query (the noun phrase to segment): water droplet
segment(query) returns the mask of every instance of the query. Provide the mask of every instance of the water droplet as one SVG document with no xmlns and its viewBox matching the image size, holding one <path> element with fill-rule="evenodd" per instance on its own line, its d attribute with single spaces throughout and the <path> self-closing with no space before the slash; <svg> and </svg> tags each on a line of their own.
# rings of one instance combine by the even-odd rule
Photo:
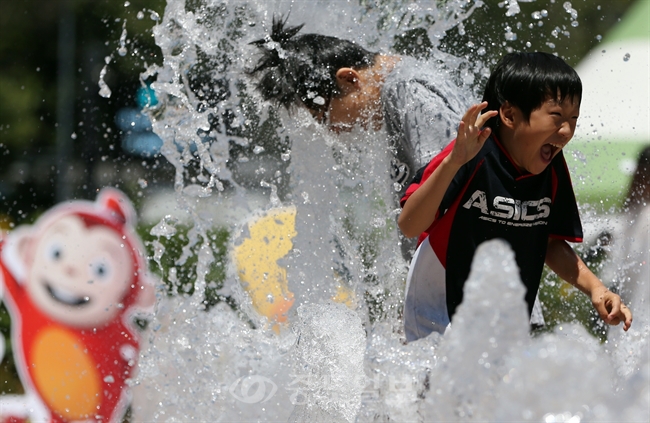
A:
<svg viewBox="0 0 650 423">
<path fill-rule="evenodd" d="M 126 45 L 126 39 L 127 35 L 126 26 L 126 20 L 123 20 L 122 32 L 120 36 L 119 43 L 118 54 L 121 56 L 125 56 L 127 52 Z"/>
<path fill-rule="evenodd" d="M 100 88 L 99 93 L 99 95 L 105 98 L 110 98 L 110 97 L 112 93 L 110 89 L 104 80 L 107 70 L 107 65 L 105 65 L 100 72 L 98 84 Z M 110 60 L 108 56 L 105 60 L 107 60 L 107 64 Z"/>
<path fill-rule="evenodd" d="M 567 13 L 570 13 L 572 9 L 572 5 L 571 2 L 565 2 L 564 4 L 563 2 L 563 7 Z"/>
<path fill-rule="evenodd" d="M 515 0 L 510 0 L 508 3 L 508 8 L 506 12 L 506 16 L 510 17 L 511 16 L 517 15 L 521 10 L 519 5 L 517 1 Z"/>
<path fill-rule="evenodd" d="M 380 218 L 374 218 L 373 220 L 372 218 L 371 225 L 375 228 L 381 228 L 386 226 L 386 222 L 384 219 Z"/>
<path fill-rule="evenodd" d="M 623 59 L 625 62 L 629 61 L 630 57 L 631 57 L 630 53 L 626 53 L 623 58 Z"/>
</svg>

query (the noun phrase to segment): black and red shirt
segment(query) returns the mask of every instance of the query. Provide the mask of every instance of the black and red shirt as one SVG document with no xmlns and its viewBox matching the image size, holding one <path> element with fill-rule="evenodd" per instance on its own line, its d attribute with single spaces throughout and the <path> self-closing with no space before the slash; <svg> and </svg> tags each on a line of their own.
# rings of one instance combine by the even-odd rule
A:
<svg viewBox="0 0 650 423">
<path fill-rule="evenodd" d="M 507 241 L 514 251 L 521 278 L 527 289 L 526 300 L 531 311 L 536 297 L 545 260 L 548 238 L 552 237 L 580 243 L 583 236 L 579 213 L 568 170 L 561 151 L 544 171 L 537 175 L 521 172 L 495 137 L 491 136 L 486 141 L 481 151 L 458 171 L 445 194 L 434 222 L 420 238 L 420 242 L 426 238 L 445 271 L 446 296 L 448 315 L 452 316 L 463 297 L 463 286 L 469 274 L 472 260 L 477 247 L 485 241 L 497 238 Z M 453 149 L 453 141 L 425 167 L 420 169 L 401 200 L 402 206 L 415 191 L 433 172 Z"/>
</svg>

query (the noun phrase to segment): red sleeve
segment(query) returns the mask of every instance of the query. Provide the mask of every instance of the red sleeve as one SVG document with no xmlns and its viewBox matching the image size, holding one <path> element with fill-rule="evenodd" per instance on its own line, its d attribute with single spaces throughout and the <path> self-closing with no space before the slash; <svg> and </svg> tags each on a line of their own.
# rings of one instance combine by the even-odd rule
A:
<svg viewBox="0 0 650 423">
<path fill-rule="evenodd" d="M 437 155 L 423 168 L 417 172 L 400 201 L 400 206 L 403 207 L 405 203 L 412 194 L 426 181 L 440 164 L 444 158 L 450 154 L 453 148 L 455 142 L 455 138 Z"/>
</svg>

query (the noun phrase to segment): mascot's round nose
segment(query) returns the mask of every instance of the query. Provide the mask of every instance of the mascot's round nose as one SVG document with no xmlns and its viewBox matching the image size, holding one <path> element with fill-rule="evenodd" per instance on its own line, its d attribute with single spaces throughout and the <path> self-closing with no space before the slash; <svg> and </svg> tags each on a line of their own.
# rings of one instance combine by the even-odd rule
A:
<svg viewBox="0 0 650 423">
<path fill-rule="evenodd" d="M 74 266 L 70 265 L 69 265 L 65 267 L 65 274 L 71 277 L 75 277 L 77 272 L 77 270 Z"/>
</svg>

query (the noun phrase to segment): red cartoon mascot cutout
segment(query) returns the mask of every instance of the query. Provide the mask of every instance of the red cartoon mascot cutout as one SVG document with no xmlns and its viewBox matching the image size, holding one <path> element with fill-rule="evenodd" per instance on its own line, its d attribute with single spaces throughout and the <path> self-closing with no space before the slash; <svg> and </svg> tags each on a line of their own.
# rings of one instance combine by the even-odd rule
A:
<svg viewBox="0 0 650 423">
<path fill-rule="evenodd" d="M 134 231 L 135 213 L 128 198 L 116 189 L 103 189 L 95 202 L 78 201 L 61 204 L 46 212 L 31 226 L 21 226 L 7 235 L 0 245 L 0 296 L 11 314 L 13 355 L 26 393 L 21 395 L 0 396 L 0 421 L 61 422 L 116 422 L 122 420 L 130 399 L 128 382 L 134 375 L 139 354 L 138 332 L 134 324 L 135 313 L 151 312 L 155 298 L 153 285 L 149 278 L 141 240 Z"/>
</svg>

